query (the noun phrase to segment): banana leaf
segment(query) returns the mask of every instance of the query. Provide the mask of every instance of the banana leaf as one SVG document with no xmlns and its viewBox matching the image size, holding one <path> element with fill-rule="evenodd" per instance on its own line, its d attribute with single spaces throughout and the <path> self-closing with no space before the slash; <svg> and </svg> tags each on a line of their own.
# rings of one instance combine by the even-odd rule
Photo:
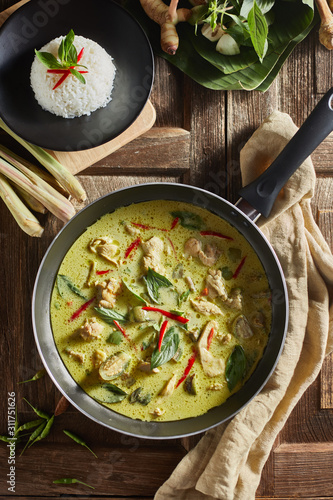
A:
<svg viewBox="0 0 333 500">
<path fill-rule="evenodd" d="M 196 35 L 194 27 L 186 23 L 178 23 L 177 28 L 180 41 L 178 50 L 174 56 L 170 56 L 162 51 L 160 47 L 160 28 L 156 23 L 149 19 L 143 10 L 138 0 L 126 0 L 125 7 L 140 23 L 147 34 L 155 54 L 164 58 L 202 86 L 215 90 L 241 90 L 239 89 L 266 91 L 272 83 L 288 57 L 297 44 L 305 38 L 319 20 L 314 10 L 314 0 L 304 0 L 288 1 L 278 0 L 273 7 L 274 21 L 270 28 L 268 38 L 268 52 L 261 63 L 253 48 L 242 46 L 240 55 L 225 56 L 215 51 L 215 44 L 209 41 L 201 35 L 199 28 Z"/>
</svg>

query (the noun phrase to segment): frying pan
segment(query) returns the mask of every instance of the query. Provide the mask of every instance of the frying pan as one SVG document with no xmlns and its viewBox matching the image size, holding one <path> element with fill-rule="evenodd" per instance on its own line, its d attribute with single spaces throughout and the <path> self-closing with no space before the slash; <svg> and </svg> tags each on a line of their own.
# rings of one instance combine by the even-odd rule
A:
<svg viewBox="0 0 333 500">
<path fill-rule="evenodd" d="M 168 183 L 151 183 L 138 185 L 118 190 L 102 197 L 81 210 L 59 233 L 50 246 L 40 266 L 34 287 L 32 305 L 34 335 L 41 358 L 53 382 L 74 407 L 91 419 L 111 429 L 139 437 L 158 439 L 177 438 L 198 433 L 213 427 L 231 418 L 245 406 L 263 387 L 274 370 L 284 344 L 288 320 L 288 301 L 286 285 L 282 270 L 274 251 L 265 237 L 253 221 L 261 214 L 268 215 L 276 197 L 284 183 L 305 159 L 333 129 L 333 87 L 322 99 L 306 121 L 268 170 L 254 182 L 241 190 L 241 198 L 236 206 L 218 196 L 199 188 L 187 185 Z M 203 415 L 178 421 L 162 422 L 145 422 L 129 418 L 103 406 L 86 394 L 73 379 L 67 370 L 57 350 L 53 337 L 50 319 L 50 299 L 58 269 L 66 253 L 77 238 L 92 224 L 103 215 L 112 211 L 121 206 L 151 200 L 167 200 L 187 202 L 205 208 L 233 225 L 249 242 L 261 261 L 267 275 L 272 294 L 272 324 L 268 342 L 263 356 L 253 374 L 241 389 L 220 406 L 212 409 Z"/>
</svg>

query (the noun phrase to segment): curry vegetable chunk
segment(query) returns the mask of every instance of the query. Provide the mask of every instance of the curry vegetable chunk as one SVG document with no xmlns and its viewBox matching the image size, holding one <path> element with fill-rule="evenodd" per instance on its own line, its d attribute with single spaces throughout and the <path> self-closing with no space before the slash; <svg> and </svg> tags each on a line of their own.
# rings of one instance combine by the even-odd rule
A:
<svg viewBox="0 0 333 500">
<path fill-rule="evenodd" d="M 198 416 L 225 402 L 228 397 L 239 389 L 251 375 L 263 354 L 271 328 L 271 292 L 263 267 L 252 247 L 236 229 L 207 210 L 185 203 L 164 200 L 144 202 L 122 207 L 102 217 L 85 231 L 70 248 L 60 266 L 51 299 L 51 319 L 54 338 L 61 358 L 75 381 L 93 398 L 110 409 L 135 419 L 165 421 L 177 420 Z"/>
</svg>

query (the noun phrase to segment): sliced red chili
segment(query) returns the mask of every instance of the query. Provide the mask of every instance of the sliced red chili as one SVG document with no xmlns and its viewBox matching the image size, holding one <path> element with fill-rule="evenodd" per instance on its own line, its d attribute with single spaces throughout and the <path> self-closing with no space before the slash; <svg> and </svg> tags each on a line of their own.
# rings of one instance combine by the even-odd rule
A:
<svg viewBox="0 0 333 500">
<path fill-rule="evenodd" d="M 123 335 L 127 340 L 128 338 L 128 336 L 125 330 L 118 322 L 119 321 L 113 320 L 114 323 L 117 328 Z"/>
<path fill-rule="evenodd" d="M 65 72 L 63 75 L 54 86 L 52 90 L 54 90 L 60 86 L 66 79 L 70 74 L 70 70 L 66 70 L 66 74 Z"/>
<path fill-rule="evenodd" d="M 125 259 L 129 256 L 131 252 L 135 250 L 140 244 L 142 239 L 138 238 L 132 242 L 126 250 L 125 253 Z"/>
<path fill-rule="evenodd" d="M 171 226 L 170 230 L 174 229 L 174 228 L 178 223 L 180 219 L 178 218 L 180 217 L 176 217 L 173 221 L 171 225 Z"/>
<path fill-rule="evenodd" d="M 168 311 L 166 311 L 162 309 L 150 306 L 145 306 L 141 308 L 144 310 L 153 311 L 159 312 L 165 316 L 169 318 L 177 321 L 183 324 L 185 324 L 190 320 L 182 316 L 177 315 Z"/>
<path fill-rule="evenodd" d="M 162 324 L 159 335 L 158 348 L 159 351 L 161 351 L 161 347 L 163 338 L 166 331 L 167 326 L 168 324 L 168 320 L 165 320 Z"/>
<path fill-rule="evenodd" d="M 176 259 L 177 261 L 178 259 L 177 254 L 174 244 L 170 238 L 168 236 L 167 238 L 170 244 L 173 251 L 174 255 Z"/>
<path fill-rule="evenodd" d="M 207 287 L 206 287 L 202 290 L 201 295 L 202 296 L 207 296 L 209 293 L 209 291 Z"/>
<path fill-rule="evenodd" d="M 234 273 L 232 277 L 233 279 L 237 278 L 237 277 L 239 274 L 245 262 L 247 256 L 244 256 Z"/>
<path fill-rule="evenodd" d="M 112 270 L 108 269 L 110 270 L 104 270 L 96 271 L 96 275 L 104 275 L 110 272 Z"/>
<path fill-rule="evenodd" d="M 179 380 L 176 385 L 176 388 L 186 379 L 190 372 L 196 359 L 197 353 L 197 351 L 194 351 L 194 352 L 190 358 L 186 367 L 184 371 L 183 375 Z"/>
<path fill-rule="evenodd" d="M 83 304 L 78 310 L 73 313 L 69 320 L 70 321 L 72 321 L 76 319 L 82 312 L 86 310 L 89 306 L 95 299 L 95 297 L 93 297 Z"/>
<path fill-rule="evenodd" d="M 56 74 L 66 74 L 68 73 L 68 69 L 49 69 L 48 68 L 47 73 Z M 89 72 L 87 71 L 81 71 L 80 69 L 79 73 L 84 74 Z M 75 67 L 71 67 L 72 69 Z"/>
<path fill-rule="evenodd" d="M 212 328 L 207 339 L 207 350 L 209 350 L 213 339 L 214 333 L 214 328 Z"/>
<path fill-rule="evenodd" d="M 77 62 L 79 62 L 82 58 L 84 50 L 84 48 L 82 48 L 79 53 L 77 57 Z"/>
<path fill-rule="evenodd" d="M 202 231 L 201 230 L 200 235 L 205 236 L 213 236 L 218 237 L 223 239 L 232 240 L 233 240 L 233 238 L 222 234 L 222 233 L 217 232 L 213 231 Z"/>
</svg>

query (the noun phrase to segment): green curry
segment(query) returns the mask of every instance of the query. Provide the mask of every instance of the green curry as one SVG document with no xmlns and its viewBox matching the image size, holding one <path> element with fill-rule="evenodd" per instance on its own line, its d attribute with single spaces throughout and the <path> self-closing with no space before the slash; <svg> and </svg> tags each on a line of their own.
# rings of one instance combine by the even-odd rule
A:
<svg viewBox="0 0 333 500">
<path fill-rule="evenodd" d="M 51 318 L 54 338 L 62 360 L 75 381 L 94 399 L 113 410 L 135 419 L 168 421 L 197 416 L 222 403 L 242 386 L 252 373 L 263 354 L 269 336 L 271 321 L 271 293 L 263 267 L 252 247 L 236 229 L 208 211 L 189 204 L 170 201 L 149 201 L 122 207 L 104 216 L 85 231 L 76 241 L 67 253 L 59 269 L 51 300 Z"/>
</svg>

